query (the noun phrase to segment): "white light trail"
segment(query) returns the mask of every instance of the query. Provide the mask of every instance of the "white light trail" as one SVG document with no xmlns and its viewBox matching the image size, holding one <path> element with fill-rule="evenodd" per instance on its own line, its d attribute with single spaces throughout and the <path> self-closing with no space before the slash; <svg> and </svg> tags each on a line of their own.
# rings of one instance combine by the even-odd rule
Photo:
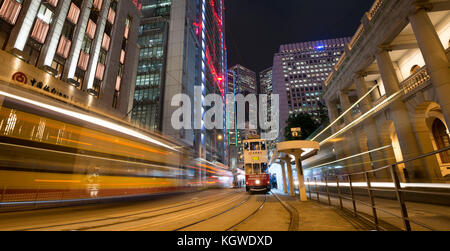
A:
<svg viewBox="0 0 450 251">
<path fill-rule="evenodd" d="M 381 107 L 387 103 L 392 101 L 396 99 L 403 91 L 404 90 L 399 90 L 399 91 L 395 93 L 386 99 L 375 106 L 367 112 L 356 119 L 337 132 L 321 142 L 320 141 L 320 145 L 322 145 L 326 143 L 330 140 L 340 135 L 348 130 L 365 119 L 370 116 L 374 113 Z"/>
<path fill-rule="evenodd" d="M 313 141 L 330 128 L 346 115 L 349 112 L 355 107 L 364 99 L 374 90 L 381 84 L 377 84 L 364 95 L 349 108 L 344 112 L 328 126 L 319 133 L 314 137 L 312 138 L 312 142 Z"/>
<path fill-rule="evenodd" d="M 354 155 L 344 158 L 340 159 L 330 162 L 323 164 L 321 164 L 307 169 L 311 169 L 320 167 L 325 166 L 336 163 L 350 159 L 367 154 L 371 154 L 370 153 L 386 149 L 392 147 L 391 145 L 387 145 L 379 148 L 364 152 Z"/>
<path fill-rule="evenodd" d="M 426 183 L 400 183 L 401 187 L 404 188 L 441 188 L 450 189 L 450 184 L 440 183 L 432 183 L 434 184 Z M 394 183 L 388 182 L 371 182 L 371 187 L 380 188 L 395 188 L 395 187 Z M 366 187 L 367 189 L 367 183 L 365 182 L 352 182 L 352 186 L 355 187 Z M 339 182 L 339 186 L 342 187 L 350 187 L 350 183 L 348 182 Z M 329 186 L 333 187 L 337 187 L 337 183 L 335 182 L 328 182 L 328 185 Z M 319 186 L 326 186 L 327 184 L 327 183 L 323 182 L 317 182 L 318 187 Z M 305 185 L 314 185 L 317 183 L 315 182 L 305 182 Z"/>
</svg>

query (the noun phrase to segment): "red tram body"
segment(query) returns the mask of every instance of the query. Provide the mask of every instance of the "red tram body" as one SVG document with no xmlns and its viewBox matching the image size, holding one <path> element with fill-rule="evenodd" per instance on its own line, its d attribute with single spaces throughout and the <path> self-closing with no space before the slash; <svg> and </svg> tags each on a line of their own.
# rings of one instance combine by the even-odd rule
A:
<svg viewBox="0 0 450 251">
<path fill-rule="evenodd" d="M 244 141 L 244 163 L 246 183 L 246 192 L 252 192 L 262 191 L 269 192 L 271 189 L 270 176 L 268 172 L 268 154 L 266 146 L 266 141 L 258 138 L 254 139 L 249 139 Z"/>
</svg>

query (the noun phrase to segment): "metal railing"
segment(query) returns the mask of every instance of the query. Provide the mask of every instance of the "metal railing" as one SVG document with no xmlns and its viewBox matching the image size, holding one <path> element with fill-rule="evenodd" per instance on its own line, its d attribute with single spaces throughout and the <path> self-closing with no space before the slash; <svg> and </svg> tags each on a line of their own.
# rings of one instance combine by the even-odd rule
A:
<svg viewBox="0 0 450 251">
<path fill-rule="evenodd" d="M 450 192 L 435 192 L 404 189 L 408 183 L 400 183 L 399 165 L 405 164 L 439 154 L 443 152 L 450 151 L 449 147 L 407 160 L 373 170 L 347 174 L 328 176 L 327 174 L 323 175 L 313 175 L 307 178 L 306 186 L 310 201 L 315 200 L 322 202 L 320 198 L 321 194 L 326 196 L 326 201 L 329 206 L 334 206 L 332 202 L 332 196 L 339 202 L 338 207 L 342 210 L 349 209 L 344 207 L 344 201 L 352 202 L 350 210 L 355 217 L 360 217 L 370 222 L 375 226 L 376 230 L 387 230 L 387 228 L 380 223 L 380 218 L 379 213 L 383 213 L 401 220 L 403 226 L 402 230 L 408 231 L 412 231 L 411 223 L 417 225 L 426 230 L 437 230 L 428 225 L 411 218 L 408 213 L 408 209 L 406 205 L 405 194 L 411 194 L 432 195 L 446 197 L 450 196 Z M 375 199 L 381 197 L 375 195 L 376 192 L 381 193 L 390 193 L 390 198 L 395 200 L 400 210 L 400 215 L 387 208 L 384 208 L 376 203 Z M 391 182 L 378 183 L 371 180 L 375 173 L 389 171 Z M 355 185 L 359 189 L 363 190 L 366 194 L 361 194 L 369 200 L 365 201 L 356 198 L 356 192 Z M 372 215 L 371 216 L 357 209 L 361 205 L 369 207 Z M 362 177 L 363 182 L 355 182 L 355 177 Z M 344 195 L 343 190 L 346 186 L 349 193 Z"/>
</svg>

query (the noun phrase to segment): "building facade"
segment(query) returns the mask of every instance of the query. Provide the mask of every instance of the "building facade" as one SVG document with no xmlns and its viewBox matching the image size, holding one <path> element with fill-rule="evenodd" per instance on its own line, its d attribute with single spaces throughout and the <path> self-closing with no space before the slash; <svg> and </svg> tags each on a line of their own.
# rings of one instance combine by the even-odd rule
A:
<svg viewBox="0 0 450 251">
<path fill-rule="evenodd" d="M 322 143 L 322 153 L 306 161 L 305 166 L 313 172 L 336 172 L 345 173 L 371 170 L 418 157 L 450 146 L 449 134 L 450 110 L 450 72 L 449 55 L 450 33 L 450 9 L 447 1 L 376 0 L 372 8 L 363 16 L 362 23 L 326 82 L 324 97 L 328 106 L 331 124 L 313 139 Z M 442 182 L 450 173 L 450 151 L 445 151 L 428 157 L 396 165 L 402 181 L 421 182 Z M 389 177 L 389 173 L 384 173 L 376 178 Z"/>
<path fill-rule="evenodd" d="M 247 139 L 247 136 L 250 135 L 258 134 L 257 127 L 257 120 L 255 125 L 251 119 L 251 115 L 255 115 L 259 113 L 258 112 L 257 107 L 252 107 L 246 102 L 245 111 L 245 129 L 236 129 L 244 126 L 244 125 L 238 125 L 237 113 L 242 111 L 237 111 L 237 102 L 235 105 L 235 127 L 235 137 L 237 144 L 237 162 L 239 167 L 242 167 L 244 162 L 243 140 Z M 229 69 L 229 73 L 233 75 L 234 79 L 234 95 L 242 94 L 245 97 L 252 94 L 254 95 L 258 95 L 257 78 L 256 73 L 248 69 L 241 65 L 235 65 Z"/>
<path fill-rule="evenodd" d="M 130 93 L 134 93 L 135 70 L 137 65 L 135 60 L 138 52 L 137 41 L 137 35 L 140 19 L 140 13 L 136 2 L 128 0 L 123 1 L 107 0 L 53 0 L 49 1 L 31 0 L 5 0 L 0 2 L 0 34 L 1 58 L 7 62 L 1 70 L 1 80 L 11 83 L 62 101 L 86 109 L 94 109 L 121 119 L 125 119 L 130 106 Z"/>
<path fill-rule="evenodd" d="M 202 102 L 207 95 L 212 93 L 221 95 L 224 100 L 226 93 L 226 55 L 224 31 L 224 9 L 223 0 L 206 1 L 188 0 L 147 0 L 142 2 L 143 21 L 141 25 L 139 43 L 141 47 L 132 115 L 133 120 L 140 125 L 149 129 L 177 139 L 188 148 L 195 150 L 198 156 L 212 162 L 216 161 L 222 163 L 226 162 L 226 143 L 224 139 L 224 131 L 219 129 L 209 130 L 203 126 L 202 119 L 208 107 L 204 107 L 200 110 L 195 108 L 196 102 Z M 184 94 L 189 96 L 192 102 L 191 110 L 193 117 L 190 129 L 175 130 L 172 125 L 172 115 L 179 107 L 172 105 L 172 98 L 179 94 Z M 196 98 L 195 87 L 201 88 L 201 94 Z M 225 124 L 225 116 L 219 119 Z"/>
<path fill-rule="evenodd" d="M 279 52 L 274 55 L 273 68 L 273 79 L 274 93 L 280 94 L 280 138 L 283 138 L 286 122 L 291 114 L 306 113 L 312 115 L 315 119 L 319 119 L 320 108 L 319 103 L 323 102 L 322 96 L 324 88 L 324 82 L 332 69 L 344 52 L 345 45 L 349 42 L 351 38 L 338 38 L 333 39 L 281 45 Z"/>
<path fill-rule="evenodd" d="M 268 117 L 269 120 L 272 113 L 273 106 L 272 108 L 272 102 L 271 95 L 274 94 L 273 83 L 273 68 L 269 68 L 259 73 L 259 78 L 260 94 L 265 94 L 268 96 L 267 103 L 267 114 L 269 118 Z M 279 140 L 268 140 L 266 144 L 267 144 L 267 147 L 269 155 L 273 153 L 276 148 L 276 144 Z M 270 158 L 272 156 L 269 156 L 269 160 Z M 273 112 L 277 112 L 279 111 L 275 111 Z M 266 126 L 266 128 L 268 127 L 270 126 Z"/>
</svg>

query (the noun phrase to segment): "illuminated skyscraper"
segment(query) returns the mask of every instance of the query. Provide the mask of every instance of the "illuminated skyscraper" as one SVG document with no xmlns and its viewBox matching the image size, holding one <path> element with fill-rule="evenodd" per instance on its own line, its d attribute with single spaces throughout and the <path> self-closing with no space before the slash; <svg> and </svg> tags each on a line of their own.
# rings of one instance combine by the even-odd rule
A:
<svg viewBox="0 0 450 251">
<path fill-rule="evenodd" d="M 272 68 L 269 68 L 259 73 L 260 93 L 261 94 L 265 94 L 268 96 L 267 103 L 267 112 L 268 116 L 271 116 L 272 112 L 272 101 L 271 96 L 273 93 L 273 72 Z M 276 148 L 276 146 L 277 140 L 268 140 L 267 143 L 267 147 L 269 154 L 273 152 Z M 274 111 L 277 112 L 279 111 Z"/>
<path fill-rule="evenodd" d="M 201 129 L 192 129 L 174 130 L 171 121 L 173 112 L 180 107 L 171 106 L 172 98 L 178 94 L 187 94 L 192 100 L 192 116 L 203 114 L 209 108 L 205 107 L 200 111 L 194 108 L 195 99 L 194 89 L 196 85 L 202 89 L 202 100 L 207 94 L 216 93 L 225 98 L 226 78 L 226 52 L 224 42 L 224 13 L 223 0 L 144 0 L 142 4 L 143 20 L 141 25 L 139 43 L 141 48 L 132 115 L 133 120 L 139 124 L 150 129 L 178 139 L 187 147 L 195 150 L 199 157 L 212 161 L 225 162 L 225 144 L 223 130 L 206 130 L 203 125 Z M 191 128 L 195 128 L 195 123 L 202 123 L 193 119 Z M 225 123 L 225 117 L 220 119 Z"/>
<path fill-rule="evenodd" d="M 241 94 L 245 97 L 250 94 L 258 95 L 257 80 L 256 73 L 240 65 L 236 65 L 231 67 L 229 71 L 234 77 L 234 91 L 235 95 Z M 236 136 L 235 136 L 237 143 L 238 166 L 243 164 L 244 159 L 243 152 L 243 142 L 249 134 L 256 134 L 258 133 L 256 129 L 250 129 L 250 114 L 256 114 L 259 112 L 251 108 L 248 103 L 246 103 L 245 116 L 245 121 L 246 129 L 235 130 Z M 235 117 L 235 129 L 237 126 L 237 120 Z M 255 125 L 257 127 L 257 121 Z M 236 112 L 241 112 L 240 110 Z"/>
<path fill-rule="evenodd" d="M 289 115 L 299 113 L 307 113 L 318 119 L 320 108 L 319 103 L 323 102 L 322 95 L 324 88 L 324 82 L 331 71 L 345 50 L 345 45 L 352 39 L 348 37 L 346 38 L 341 38 L 282 45 L 279 52 L 275 54 L 273 68 L 273 89 L 275 93 L 280 95 L 280 135 L 283 135 Z"/>
</svg>

